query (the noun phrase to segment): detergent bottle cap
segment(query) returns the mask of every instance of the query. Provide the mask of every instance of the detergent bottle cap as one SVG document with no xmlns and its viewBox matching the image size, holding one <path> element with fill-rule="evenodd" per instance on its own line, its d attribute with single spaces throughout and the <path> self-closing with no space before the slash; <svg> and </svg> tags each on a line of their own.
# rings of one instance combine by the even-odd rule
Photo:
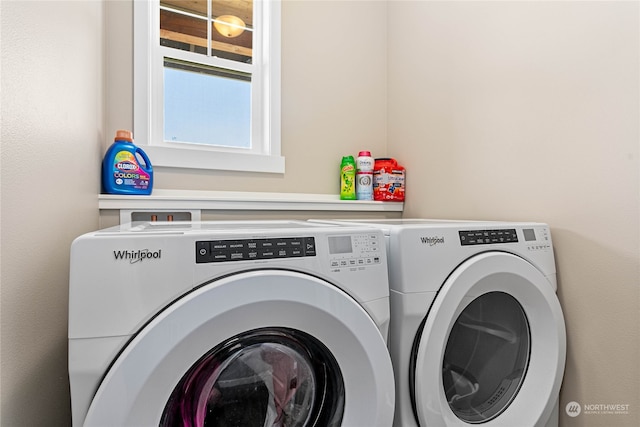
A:
<svg viewBox="0 0 640 427">
<path fill-rule="evenodd" d="M 131 142 L 133 142 L 133 136 L 131 131 L 125 130 L 116 130 L 116 135 L 114 140 L 123 140 Z"/>
</svg>

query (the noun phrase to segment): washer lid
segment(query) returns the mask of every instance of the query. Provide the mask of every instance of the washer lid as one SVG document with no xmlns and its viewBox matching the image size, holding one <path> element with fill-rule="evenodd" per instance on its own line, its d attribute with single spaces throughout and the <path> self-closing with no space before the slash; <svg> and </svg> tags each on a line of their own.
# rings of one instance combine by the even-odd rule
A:
<svg viewBox="0 0 640 427">
<path fill-rule="evenodd" d="M 473 424 L 512 426 L 524 423 L 532 425 L 548 419 L 556 403 L 564 371 L 566 348 L 565 324 L 559 302 L 549 282 L 540 271 L 523 259 L 511 254 L 499 252 L 489 252 L 472 257 L 459 266 L 444 283 L 427 315 L 414 356 L 414 407 L 421 426 L 439 425 L 462 426 Z"/>
<path fill-rule="evenodd" d="M 376 324 L 363 308 L 347 294 L 326 281 L 300 273 L 277 270 L 263 270 L 237 274 L 214 281 L 186 295 L 168 307 L 139 331 L 115 360 L 96 392 L 84 422 L 85 426 L 159 425 L 163 416 L 171 413 L 173 391 L 191 381 L 208 381 L 193 395 L 194 408 L 206 408 L 198 402 L 203 398 L 220 403 L 213 390 L 233 392 L 243 383 L 251 382 L 263 394 L 272 392 L 283 378 L 304 392 L 299 395 L 301 401 L 312 401 L 314 397 L 306 386 L 323 383 L 318 372 L 313 370 L 310 355 L 305 348 L 323 346 L 326 359 L 334 359 L 338 372 L 326 372 L 344 385 L 344 409 L 341 417 L 342 425 L 391 425 L 395 398 L 392 366 L 385 342 Z M 258 366 L 257 361 L 265 354 L 280 355 L 279 359 L 284 365 L 277 369 Z M 292 383 L 284 367 L 297 362 L 296 380 Z M 289 394 L 280 390 L 274 398 L 289 402 Z M 211 375 L 198 375 L 195 370 L 212 368 Z M 273 340 L 269 335 L 287 335 L 289 330 L 294 334 Z M 251 401 L 263 409 L 268 408 L 259 401 Z M 279 417 L 282 411 L 269 411 Z M 306 413 L 298 418 L 306 421 Z M 245 340 L 249 331 L 252 339 Z M 307 382 L 305 387 L 298 380 Z"/>
</svg>

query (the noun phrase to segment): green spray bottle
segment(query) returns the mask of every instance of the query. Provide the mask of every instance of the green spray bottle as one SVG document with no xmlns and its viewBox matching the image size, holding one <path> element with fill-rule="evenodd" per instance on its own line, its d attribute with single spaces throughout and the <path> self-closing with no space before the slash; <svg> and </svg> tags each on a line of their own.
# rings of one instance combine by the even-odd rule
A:
<svg viewBox="0 0 640 427">
<path fill-rule="evenodd" d="M 356 173 L 356 164 L 353 156 L 344 156 L 342 158 L 340 174 L 340 200 L 356 200 L 356 187 L 355 183 Z"/>
</svg>

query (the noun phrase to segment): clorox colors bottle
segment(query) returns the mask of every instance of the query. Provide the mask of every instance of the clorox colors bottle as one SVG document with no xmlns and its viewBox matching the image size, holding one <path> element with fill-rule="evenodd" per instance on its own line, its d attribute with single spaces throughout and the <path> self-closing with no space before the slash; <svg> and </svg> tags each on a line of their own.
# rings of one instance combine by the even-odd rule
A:
<svg viewBox="0 0 640 427">
<path fill-rule="evenodd" d="M 133 139 L 132 132 L 125 130 L 117 130 L 114 142 L 107 151 L 104 158 L 102 166 L 102 185 L 104 193 L 113 194 L 147 195 L 151 194 L 153 182 L 153 171 L 151 163 L 145 152 L 133 143 Z"/>
</svg>

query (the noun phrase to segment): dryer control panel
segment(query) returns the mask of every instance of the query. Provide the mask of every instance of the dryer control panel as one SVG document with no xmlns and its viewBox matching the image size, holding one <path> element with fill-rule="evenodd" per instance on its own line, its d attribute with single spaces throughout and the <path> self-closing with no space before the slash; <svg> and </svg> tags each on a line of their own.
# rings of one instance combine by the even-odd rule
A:
<svg viewBox="0 0 640 427">
<path fill-rule="evenodd" d="M 510 243 L 521 243 L 529 251 L 546 251 L 551 249 L 551 244 L 548 227 L 532 226 L 531 227 L 521 228 L 495 229 L 469 230 L 464 230 L 458 231 L 461 246 L 486 245 Z"/>
<path fill-rule="evenodd" d="M 257 260 L 290 258 L 316 256 L 316 245 L 314 237 L 283 237 L 280 238 L 246 239 L 218 240 L 196 241 L 196 263 L 203 263 Z"/>
</svg>

